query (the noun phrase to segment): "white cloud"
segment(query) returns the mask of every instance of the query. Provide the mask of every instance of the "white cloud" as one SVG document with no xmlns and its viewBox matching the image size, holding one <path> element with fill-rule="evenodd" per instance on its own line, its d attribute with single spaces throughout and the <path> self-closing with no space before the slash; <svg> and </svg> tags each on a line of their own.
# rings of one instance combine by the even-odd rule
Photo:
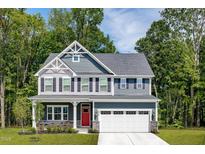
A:
<svg viewBox="0 0 205 154">
<path fill-rule="evenodd" d="M 134 50 L 135 42 L 140 38 L 144 36 L 145 36 L 146 32 L 154 20 L 158 20 L 160 17 L 159 11 L 162 9 L 104 9 L 104 19 L 102 25 L 100 26 L 103 31 L 107 34 L 109 34 L 112 40 L 113 40 L 116 47 L 119 52 L 135 52 Z"/>
</svg>

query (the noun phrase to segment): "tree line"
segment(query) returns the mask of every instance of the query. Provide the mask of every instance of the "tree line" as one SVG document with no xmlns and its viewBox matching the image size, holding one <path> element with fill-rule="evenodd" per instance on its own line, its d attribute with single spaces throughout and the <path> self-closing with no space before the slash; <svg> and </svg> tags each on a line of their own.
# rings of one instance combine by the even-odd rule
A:
<svg viewBox="0 0 205 154">
<path fill-rule="evenodd" d="M 160 12 L 162 18 L 158 21 L 154 21 L 144 37 L 137 41 L 135 49 L 139 52 L 144 52 L 154 72 L 155 76 L 153 84 L 153 93 L 162 100 L 159 103 L 159 114 L 160 126 L 165 127 L 173 126 L 178 127 L 194 127 L 205 126 L 205 56 L 205 9 L 165 9 Z"/>
<path fill-rule="evenodd" d="M 48 55 L 52 52 L 60 52 L 72 42 L 77 40 L 84 45 L 90 51 L 96 53 L 115 53 L 116 49 L 111 39 L 101 31 L 99 27 L 102 22 L 104 16 L 103 9 L 50 9 L 48 20 L 46 20 L 39 14 L 32 15 L 27 13 L 25 9 L 0 9 L 0 91 L 1 113 L 1 125 L 12 126 L 19 124 L 23 125 L 27 125 L 31 124 L 31 118 L 29 110 L 31 107 L 30 103 L 26 98 L 37 94 L 37 81 L 34 75 L 44 62 Z M 183 127 L 204 126 L 205 124 L 205 35 L 205 9 L 164 9 L 161 13 L 161 19 L 152 23 L 145 36 L 137 41 L 135 48 L 137 52 L 143 52 L 146 56 L 154 72 L 155 76 L 152 83 L 152 93 L 160 99 L 159 106 L 159 123 L 160 127 Z M 18 111 L 24 112 L 28 116 L 22 121 L 21 115 Z M 23 111 L 19 106 L 25 106 L 26 111 Z"/>
<path fill-rule="evenodd" d="M 24 99 L 37 94 L 37 81 L 34 75 L 44 62 L 45 60 L 51 52 L 60 52 L 75 40 L 76 40 L 85 45 L 86 48 L 92 52 L 108 53 L 112 53 L 116 51 L 116 49 L 109 37 L 102 32 L 99 27 L 102 22 L 104 14 L 103 13 L 103 9 L 50 9 L 49 16 L 47 21 L 39 14 L 28 14 L 25 9 L 0 9 L 0 86 L 1 118 L 0 122 L 2 127 L 8 126 L 8 127 L 20 124 L 28 125 L 31 124 L 31 118 L 28 108 L 31 107 L 30 102 Z M 18 118 L 23 116 L 18 111 L 27 115 L 23 122 Z M 22 110 L 23 105 L 27 111 L 23 112 Z"/>
</svg>

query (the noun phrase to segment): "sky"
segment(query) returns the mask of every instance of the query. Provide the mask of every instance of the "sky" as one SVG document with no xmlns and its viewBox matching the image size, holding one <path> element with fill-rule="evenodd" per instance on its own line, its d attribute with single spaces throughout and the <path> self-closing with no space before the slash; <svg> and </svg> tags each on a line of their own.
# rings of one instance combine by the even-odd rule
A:
<svg viewBox="0 0 205 154">
<path fill-rule="evenodd" d="M 106 35 L 108 34 L 116 47 L 118 51 L 122 53 L 135 52 L 134 48 L 137 40 L 145 36 L 147 31 L 150 27 L 152 22 L 160 19 L 160 11 L 163 9 L 138 9 L 135 8 L 131 9 L 104 9 L 104 18 L 101 25 L 100 24 L 100 28 Z M 46 9 L 40 8 L 42 9 L 28 9 L 27 12 L 31 14 L 38 13 L 40 13 L 44 18 L 47 21 L 49 14 L 50 9 Z"/>
</svg>

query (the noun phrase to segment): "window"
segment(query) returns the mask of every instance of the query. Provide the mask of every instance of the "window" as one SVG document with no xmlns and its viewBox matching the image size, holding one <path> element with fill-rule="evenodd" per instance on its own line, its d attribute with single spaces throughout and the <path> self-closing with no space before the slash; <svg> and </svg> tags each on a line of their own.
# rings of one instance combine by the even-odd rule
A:
<svg viewBox="0 0 205 154">
<path fill-rule="evenodd" d="M 111 114 L 111 111 L 101 111 L 101 113 L 102 115 Z"/>
<path fill-rule="evenodd" d="M 54 107 L 54 120 L 61 120 L 61 107 Z"/>
<path fill-rule="evenodd" d="M 138 111 L 138 114 L 148 114 L 150 112 L 146 111 Z"/>
<path fill-rule="evenodd" d="M 123 111 L 114 111 L 113 114 L 123 114 Z"/>
<path fill-rule="evenodd" d="M 136 114 L 136 111 L 126 111 L 126 114 L 132 115 Z"/>
<path fill-rule="evenodd" d="M 82 78 L 81 85 L 82 92 L 88 92 L 89 90 L 89 79 L 87 78 Z"/>
<path fill-rule="evenodd" d="M 48 120 L 52 120 L 52 107 L 47 107 L 47 118 Z"/>
<path fill-rule="evenodd" d="M 100 78 L 99 82 L 100 86 L 100 92 L 107 92 L 108 89 L 108 85 L 107 78 Z"/>
<path fill-rule="evenodd" d="M 73 55 L 72 58 L 72 62 L 80 62 L 80 55 Z"/>
<path fill-rule="evenodd" d="M 63 91 L 70 91 L 71 89 L 71 78 L 63 78 Z"/>
<path fill-rule="evenodd" d="M 57 105 L 53 106 L 55 105 L 51 105 L 47 106 L 47 120 L 68 120 L 68 106 L 62 105 L 64 106 Z"/>
<path fill-rule="evenodd" d="M 120 81 L 120 88 L 122 89 L 126 89 L 127 81 L 126 83 L 126 78 L 121 78 Z"/>
<path fill-rule="evenodd" d="M 45 78 L 45 92 L 52 92 L 53 90 L 53 78 Z"/>
<path fill-rule="evenodd" d="M 137 78 L 137 89 L 142 89 L 142 78 Z"/>
</svg>

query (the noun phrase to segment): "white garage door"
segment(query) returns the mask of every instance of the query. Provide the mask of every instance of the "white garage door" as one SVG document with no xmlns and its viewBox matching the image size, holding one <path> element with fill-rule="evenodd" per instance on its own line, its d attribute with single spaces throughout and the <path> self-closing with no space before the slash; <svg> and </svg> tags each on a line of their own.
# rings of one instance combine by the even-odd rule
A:
<svg viewBox="0 0 205 154">
<path fill-rule="evenodd" d="M 111 110 L 102 110 L 100 111 L 99 112 L 100 130 L 100 132 L 149 132 L 149 129 L 150 113 L 151 115 L 150 111 L 142 110 Z"/>
</svg>

